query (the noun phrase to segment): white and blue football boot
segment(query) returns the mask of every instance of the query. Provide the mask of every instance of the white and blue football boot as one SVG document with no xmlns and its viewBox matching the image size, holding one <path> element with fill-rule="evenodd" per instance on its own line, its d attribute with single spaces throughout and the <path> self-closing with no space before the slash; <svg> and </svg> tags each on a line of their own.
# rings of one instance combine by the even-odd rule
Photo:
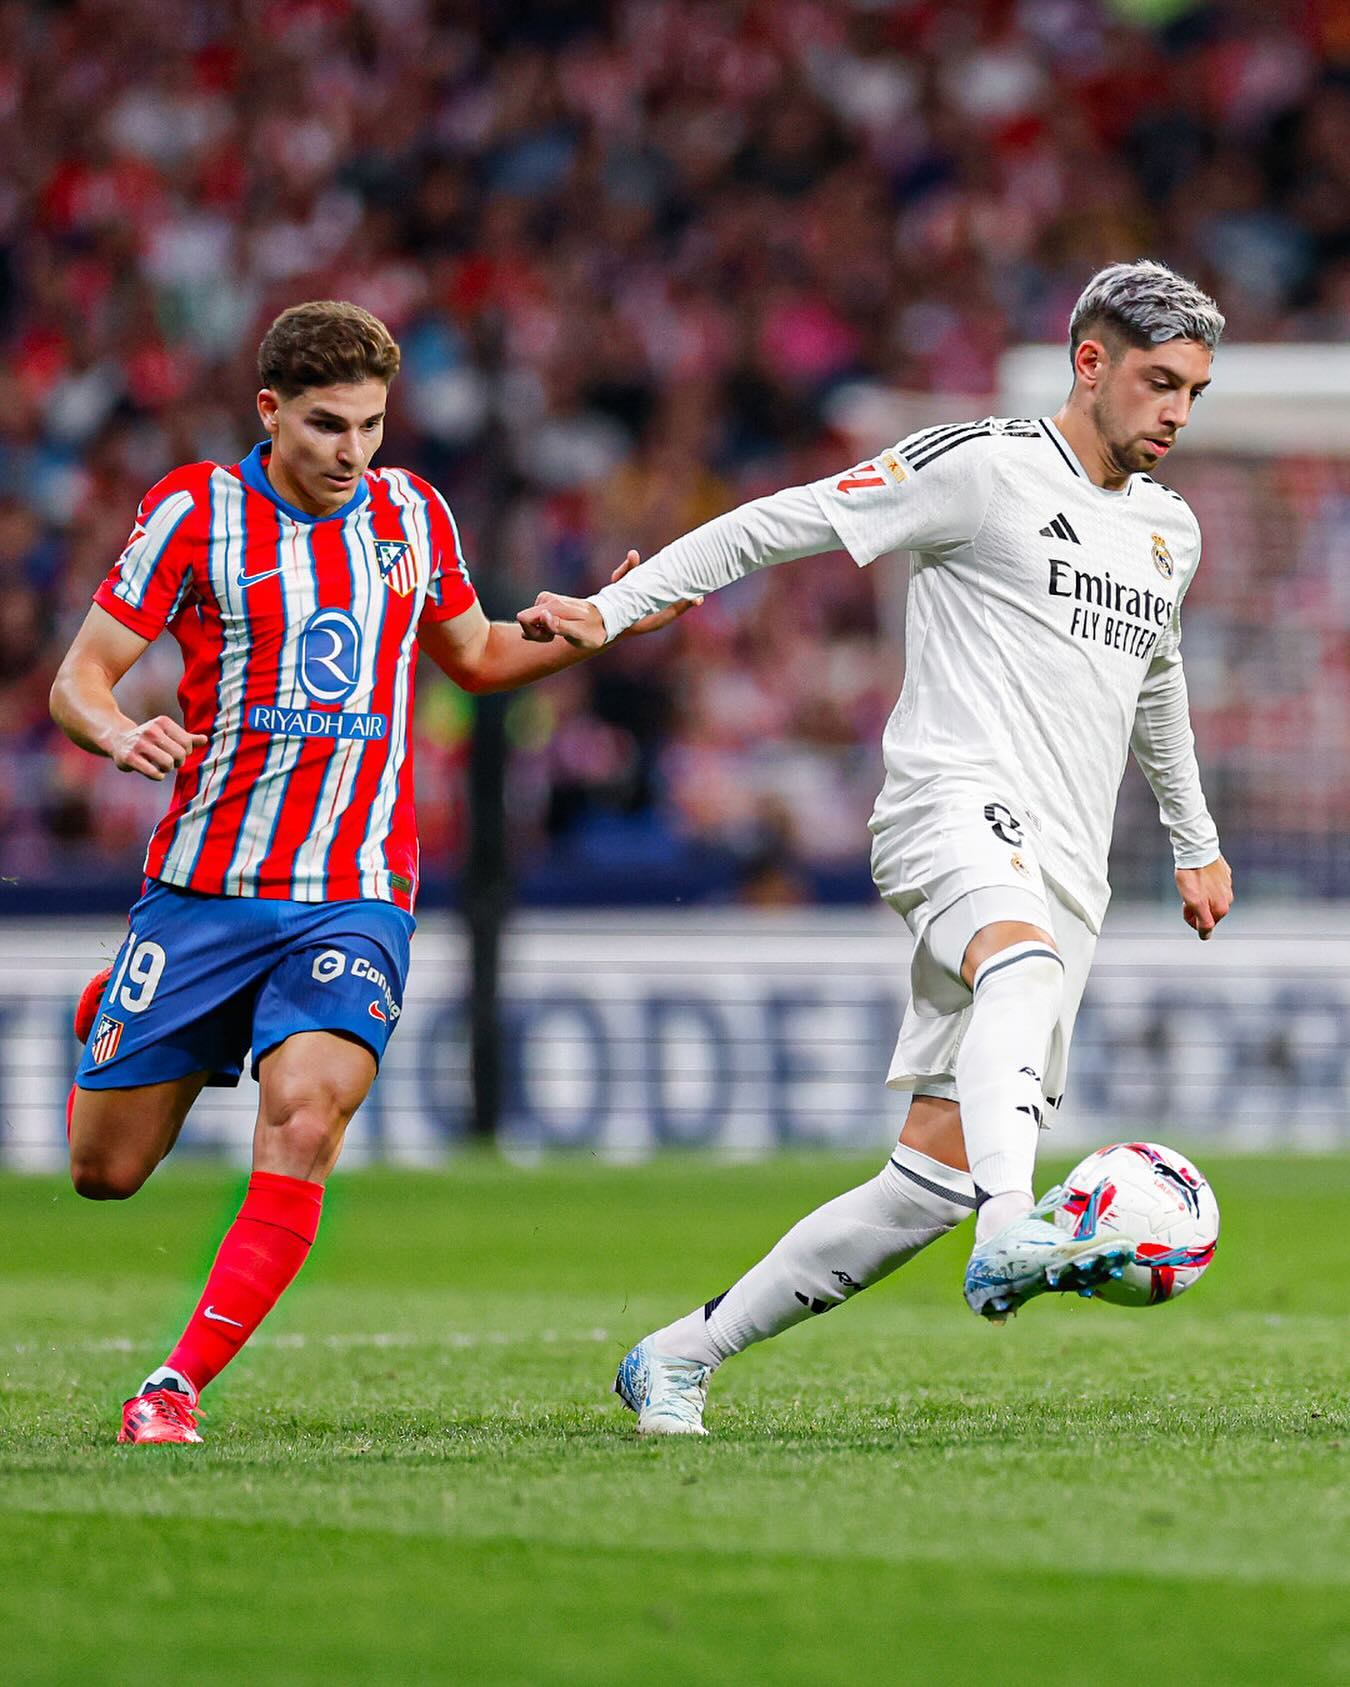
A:
<svg viewBox="0 0 1350 1687">
<path fill-rule="evenodd" d="M 1029 1300 L 1045 1292 L 1074 1292 L 1090 1297 L 1097 1286 L 1112 1278 L 1119 1278 L 1134 1258 L 1134 1243 L 1125 1234 L 1098 1226 L 1095 1212 L 1085 1213 L 1073 1230 L 1062 1229 L 1046 1217 L 1058 1208 L 1068 1191 L 1059 1186 L 1049 1192 L 1033 1210 L 974 1249 L 965 1273 L 964 1296 L 973 1312 L 1000 1323 Z"/>
<path fill-rule="evenodd" d="M 707 1435 L 702 1421 L 711 1369 L 702 1363 L 657 1353 L 646 1338 L 629 1351 L 620 1364 L 613 1388 L 626 1407 L 638 1415 L 637 1432 L 646 1435 Z"/>
</svg>

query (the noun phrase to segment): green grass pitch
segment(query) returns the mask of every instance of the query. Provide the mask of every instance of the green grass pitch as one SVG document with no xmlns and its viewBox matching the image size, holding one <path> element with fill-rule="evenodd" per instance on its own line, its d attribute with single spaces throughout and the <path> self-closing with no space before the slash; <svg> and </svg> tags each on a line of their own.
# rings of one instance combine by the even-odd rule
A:
<svg viewBox="0 0 1350 1687">
<path fill-rule="evenodd" d="M 965 1231 L 861 1299 L 729 1364 L 714 1381 L 708 1442 L 642 1444 L 608 1388 L 618 1357 L 646 1329 L 720 1290 L 808 1207 L 871 1172 L 878 1161 L 816 1156 L 737 1166 L 683 1158 L 618 1168 L 585 1157 L 526 1169 L 468 1155 L 446 1172 L 338 1174 L 314 1257 L 255 1344 L 208 1394 L 203 1448 L 115 1447 L 118 1404 L 176 1333 L 243 1184 L 239 1174 L 169 1164 L 132 1203 L 92 1206 L 55 1179 L 0 1178 L 0 1676 L 7 1682 L 861 1683 L 1344 1683 L 1350 1680 L 1350 1420 L 1350 1158 L 1210 1163 L 1226 1221 L 1218 1259 L 1205 1282 L 1175 1306 L 1135 1312 L 1075 1300 L 1038 1302 L 1003 1330 L 980 1325 L 958 1299 Z"/>
</svg>

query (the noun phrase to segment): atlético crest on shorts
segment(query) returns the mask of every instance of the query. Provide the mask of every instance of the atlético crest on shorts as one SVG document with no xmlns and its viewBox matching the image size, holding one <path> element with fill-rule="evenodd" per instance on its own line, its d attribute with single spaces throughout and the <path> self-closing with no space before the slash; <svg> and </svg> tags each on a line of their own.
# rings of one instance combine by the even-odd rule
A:
<svg viewBox="0 0 1350 1687">
<path fill-rule="evenodd" d="M 124 1027 L 123 1023 L 105 1014 L 99 1020 L 90 1047 L 90 1051 L 94 1065 L 102 1065 L 112 1058 L 118 1048 Z"/>
<path fill-rule="evenodd" d="M 381 577 L 389 588 L 401 596 L 407 596 L 417 585 L 417 562 L 410 543 L 405 541 L 376 541 L 375 551 Z"/>
</svg>

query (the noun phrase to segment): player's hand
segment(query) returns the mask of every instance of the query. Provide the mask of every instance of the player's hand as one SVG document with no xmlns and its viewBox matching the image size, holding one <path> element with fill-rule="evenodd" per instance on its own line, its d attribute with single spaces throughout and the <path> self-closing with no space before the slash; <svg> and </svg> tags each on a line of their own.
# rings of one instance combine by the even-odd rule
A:
<svg viewBox="0 0 1350 1687">
<path fill-rule="evenodd" d="M 110 745 L 109 753 L 114 763 L 120 770 L 138 773 L 157 782 L 182 766 L 193 749 L 208 743 L 206 735 L 191 733 L 169 717 L 161 715 L 117 734 Z"/>
<path fill-rule="evenodd" d="M 576 648 L 592 651 L 599 650 L 606 642 L 605 626 L 599 609 L 588 601 L 545 591 L 538 594 L 535 605 L 518 613 L 516 620 L 526 641 L 546 643 L 559 636 Z"/>
<path fill-rule="evenodd" d="M 1233 899 L 1232 875 L 1228 863 L 1220 855 L 1215 861 L 1199 868 L 1178 869 L 1175 874 L 1176 883 L 1183 902 L 1183 917 L 1202 940 L 1208 940 L 1213 934 L 1218 922 L 1229 912 Z"/>
<path fill-rule="evenodd" d="M 534 642 L 549 642 L 555 637 L 561 637 L 578 648 L 594 651 L 600 649 L 606 641 L 603 620 L 598 609 L 586 600 L 545 592 L 539 594 L 533 607 L 518 613 L 517 620 L 525 639 Z M 700 596 L 667 607 L 639 620 L 618 636 L 623 637 L 636 636 L 660 630 L 704 601 Z M 641 564 L 638 552 L 630 549 L 623 563 L 611 574 L 611 584 L 619 581 Z"/>
</svg>

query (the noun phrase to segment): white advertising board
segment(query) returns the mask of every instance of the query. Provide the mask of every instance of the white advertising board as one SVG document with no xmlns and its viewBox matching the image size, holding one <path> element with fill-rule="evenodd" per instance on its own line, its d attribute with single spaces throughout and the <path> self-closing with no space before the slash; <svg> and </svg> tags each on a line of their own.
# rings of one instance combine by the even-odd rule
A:
<svg viewBox="0 0 1350 1687">
<path fill-rule="evenodd" d="M 906 1102 L 882 1086 L 907 989 L 908 939 L 901 921 L 878 912 L 585 914 L 519 920 L 509 939 L 503 969 L 507 1104 L 502 1137 L 512 1149 L 569 1148 L 622 1156 L 680 1145 L 746 1155 L 811 1144 L 880 1148 L 895 1134 Z M 1119 909 L 1107 924 L 1078 1025 L 1057 1145 L 1069 1148 L 1147 1132 L 1189 1147 L 1325 1149 L 1349 1146 L 1350 914 L 1339 910 L 1236 912 L 1213 942 L 1202 945 L 1176 920 Z M 49 1170 L 64 1165 L 64 1101 L 78 1053 L 69 1029 L 71 1004 L 87 977 L 117 950 L 117 924 L 37 922 L 0 926 L 0 1165 Z M 372 1095 L 350 1129 L 348 1161 L 436 1162 L 464 1138 L 469 1116 L 465 951 L 457 926 L 430 916 L 420 923 L 401 1022 Z M 247 1076 L 237 1090 L 207 1090 L 189 1120 L 179 1149 L 246 1159 L 257 1090 Z"/>
</svg>

